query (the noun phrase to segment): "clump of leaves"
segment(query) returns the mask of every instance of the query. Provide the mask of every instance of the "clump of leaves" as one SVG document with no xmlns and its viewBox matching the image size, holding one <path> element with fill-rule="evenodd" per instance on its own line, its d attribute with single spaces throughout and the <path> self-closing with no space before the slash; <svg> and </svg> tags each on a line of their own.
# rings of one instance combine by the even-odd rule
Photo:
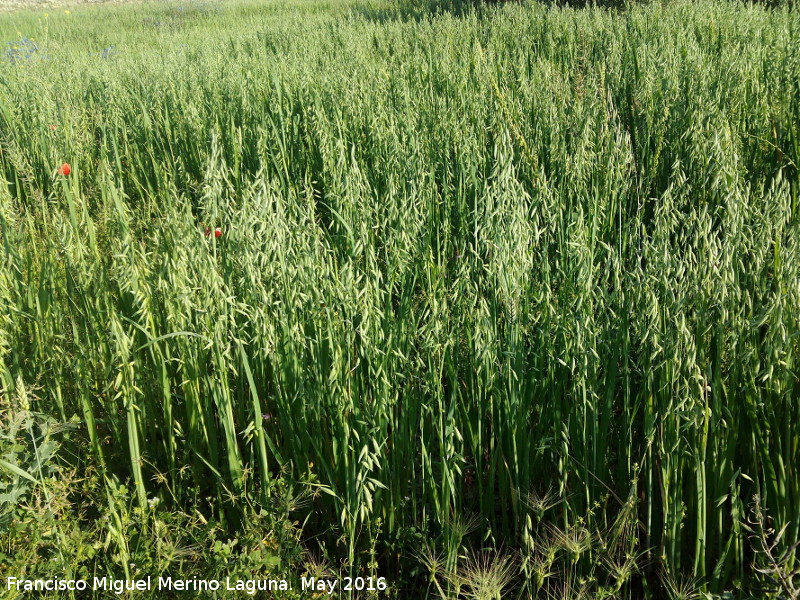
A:
<svg viewBox="0 0 800 600">
<path fill-rule="evenodd" d="M 753 567 L 756 572 L 762 575 L 765 586 L 760 592 L 776 594 L 789 600 L 797 600 L 800 596 L 800 566 L 798 562 L 797 550 L 800 546 L 800 540 L 793 542 L 787 542 L 784 537 L 790 523 L 784 524 L 777 533 L 774 527 L 770 524 L 771 520 L 762 506 L 760 496 L 754 495 L 751 514 L 744 525 L 749 534 L 750 541 L 755 552 Z"/>
<path fill-rule="evenodd" d="M 0 395 L 0 472 L 4 473 L 0 481 L 0 537 L 6 541 L 0 551 L 0 559 L 9 560 L 14 556 L 26 556 L 25 565 L 36 559 L 37 545 L 30 543 L 37 539 L 51 540 L 57 531 L 52 522 L 64 516 L 71 508 L 64 490 L 65 483 L 73 478 L 74 474 L 71 470 L 61 468 L 56 459 L 60 444 L 69 432 L 77 428 L 76 422 L 60 423 L 47 416 L 32 412 L 30 408 L 34 395 L 18 377 L 13 395 Z"/>
</svg>

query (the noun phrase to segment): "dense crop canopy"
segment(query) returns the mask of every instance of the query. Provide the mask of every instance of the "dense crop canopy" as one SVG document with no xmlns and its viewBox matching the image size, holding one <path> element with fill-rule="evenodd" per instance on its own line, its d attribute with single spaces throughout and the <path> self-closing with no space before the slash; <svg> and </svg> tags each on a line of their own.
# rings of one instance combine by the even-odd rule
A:
<svg viewBox="0 0 800 600">
<path fill-rule="evenodd" d="M 654 3 L 622 12 L 548 9 L 532 3 L 413 19 L 352 4 L 321 10 L 315 3 L 182 11 L 139 6 L 49 18 L 49 39 L 30 57 L 0 64 L 0 232 L 0 394 L 12 394 L 18 380 L 37 390 L 36 410 L 65 420 L 76 413 L 86 425 L 86 460 L 135 485 L 139 505 L 155 494 L 178 505 L 209 496 L 220 512 L 263 501 L 276 477 L 310 478 L 324 490 L 300 510 L 308 539 L 356 570 L 374 546 L 385 573 L 409 578 L 422 533 L 458 561 L 461 543 L 517 549 L 531 561 L 474 560 L 503 581 L 510 568 L 524 568 L 529 594 L 548 588 L 534 576 L 543 538 L 561 545 L 576 581 L 604 560 L 626 594 L 659 585 L 658 573 L 691 572 L 715 592 L 750 573 L 749 543 L 741 525 L 755 493 L 777 524 L 789 524 L 785 540 L 800 540 L 800 206 L 800 18 L 796 11 L 707 2 Z M 598 541 L 569 522 L 599 529 L 621 555 L 592 554 Z M 37 22 L 18 15 L 0 20 L 6 39 Z M 653 568 L 632 585 L 625 574 L 640 552 Z M 65 155 L 81 169 L 68 178 L 51 176 Z"/>
</svg>

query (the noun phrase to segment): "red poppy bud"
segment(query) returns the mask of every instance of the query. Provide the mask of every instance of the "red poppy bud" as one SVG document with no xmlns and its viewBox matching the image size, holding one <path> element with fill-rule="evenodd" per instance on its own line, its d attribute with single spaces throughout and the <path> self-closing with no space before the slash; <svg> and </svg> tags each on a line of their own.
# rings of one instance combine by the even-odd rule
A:
<svg viewBox="0 0 800 600">
<path fill-rule="evenodd" d="M 69 164 L 68 163 L 64 163 L 58 168 L 58 172 L 57 170 L 58 175 L 68 176 L 71 172 L 71 168 Z"/>
</svg>

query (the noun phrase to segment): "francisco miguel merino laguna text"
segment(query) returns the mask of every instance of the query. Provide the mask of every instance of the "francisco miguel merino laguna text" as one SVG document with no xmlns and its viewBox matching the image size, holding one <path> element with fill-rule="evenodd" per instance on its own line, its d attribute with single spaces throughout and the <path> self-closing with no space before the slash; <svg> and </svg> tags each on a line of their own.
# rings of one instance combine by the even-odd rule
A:
<svg viewBox="0 0 800 600">
<path fill-rule="evenodd" d="M 252 595 L 259 591 L 288 591 L 293 589 L 289 581 L 281 579 L 269 579 L 247 580 L 226 578 L 222 580 L 212 579 L 175 579 L 171 577 L 162 577 L 154 578 L 149 576 L 145 578 L 132 580 L 109 577 L 94 577 L 90 586 L 88 581 L 83 579 L 38 579 L 34 580 L 6 577 L 6 589 L 20 591 L 66 591 L 105 590 L 120 594 L 129 591 L 139 591 L 160 590 L 196 592 L 201 591 L 216 591 L 222 589 L 229 591 L 240 591 Z M 324 579 L 312 577 L 302 577 L 301 582 L 302 590 L 311 590 L 333 594 L 340 582 L 336 579 Z M 386 589 L 385 579 L 380 577 L 381 583 L 379 589 Z"/>
</svg>

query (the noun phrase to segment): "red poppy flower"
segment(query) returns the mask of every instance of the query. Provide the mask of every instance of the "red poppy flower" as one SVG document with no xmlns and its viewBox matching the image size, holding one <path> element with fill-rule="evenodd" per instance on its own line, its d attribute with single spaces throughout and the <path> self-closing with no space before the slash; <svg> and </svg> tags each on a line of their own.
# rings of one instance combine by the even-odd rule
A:
<svg viewBox="0 0 800 600">
<path fill-rule="evenodd" d="M 215 239 L 221 237 L 222 233 L 222 231 L 221 227 L 216 227 L 213 231 Z M 210 236 L 212 232 L 211 228 L 206 226 L 205 233 L 206 236 Z"/>
<path fill-rule="evenodd" d="M 71 172 L 71 168 L 69 164 L 67 163 L 63 163 L 58 169 L 57 174 L 59 175 L 68 176 Z"/>
</svg>

